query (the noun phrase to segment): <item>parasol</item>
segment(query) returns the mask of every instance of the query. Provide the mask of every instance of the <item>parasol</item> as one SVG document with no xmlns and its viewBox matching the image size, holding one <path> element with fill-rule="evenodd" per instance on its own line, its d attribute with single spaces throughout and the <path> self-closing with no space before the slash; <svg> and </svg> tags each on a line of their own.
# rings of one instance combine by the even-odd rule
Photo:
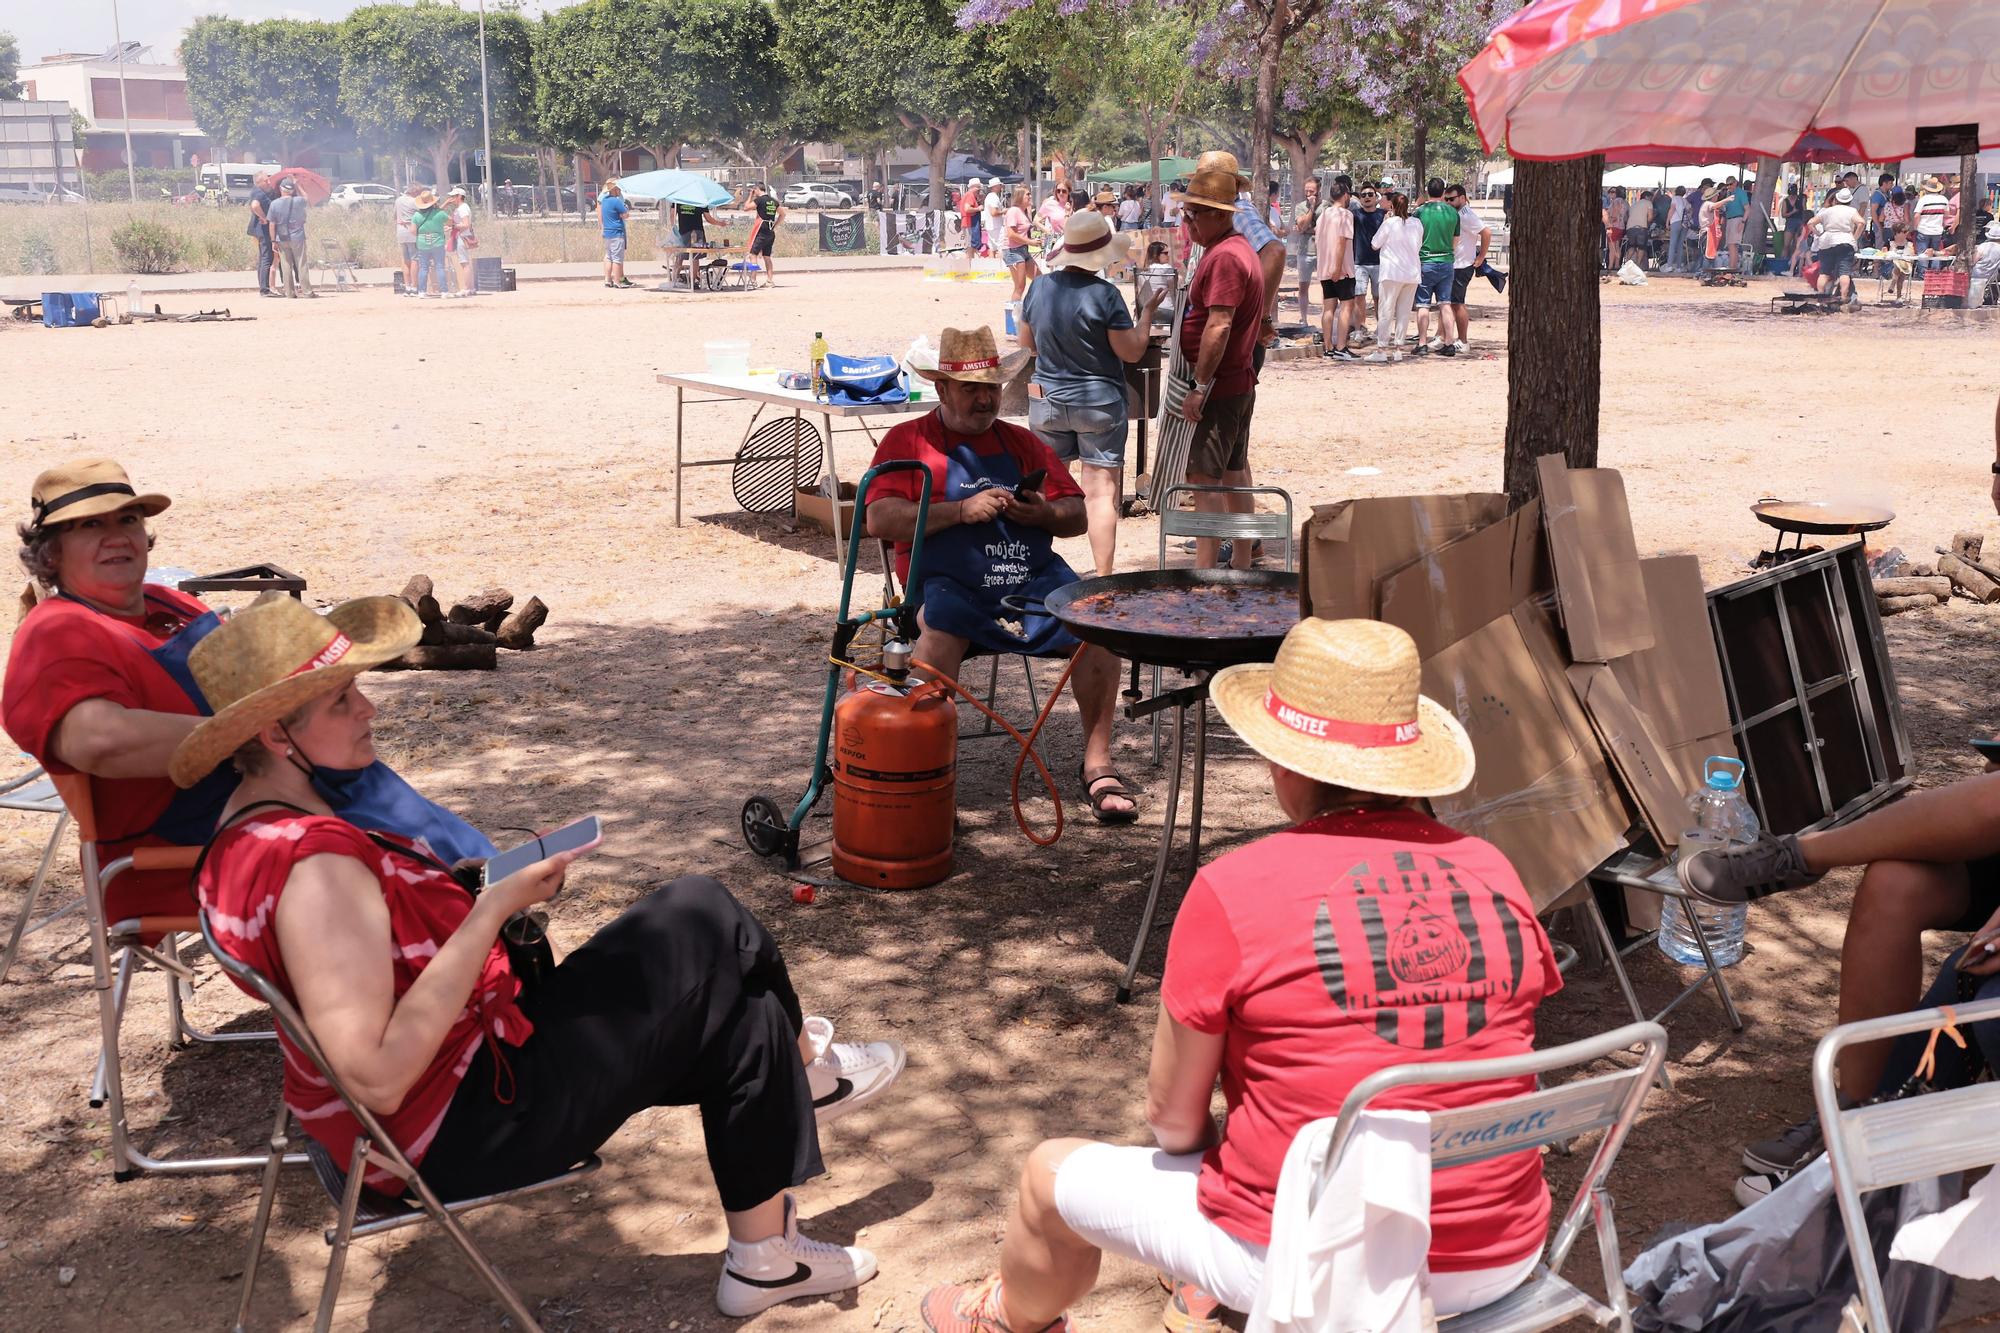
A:
<svg viewBox="0 0 2000 1333">
<path fill-rule="evenodd" d="M 692 207 L 716 208 L 729 203 L 732 197 L 728 190 L 709 177 L 690 171 L 674 169 L 661 169 L 619 178 L 620 187 L 628 202 L 641 207 L 658 203 L 683 204 Z"/>
<path fill-rule="evenodd" d="M 2000 7 L 1975 0 L 1562 0 L 1538 0 L 1496 28 L 1485 46 L 1458 74 L 1486 151 L 1505 143 L 1515 158 L 1559 161 L 1603 152 L 1613 160 L 1654 162 L 1686 153 L 1701 161 L 1758 158 L 1896 162 L 1920 154 L 1918 127 L 1963 127 L 1980 147 L 2000 146 L 2000 71 L 1990 62 L 2000 43 Z"/>
<path fill-rule="evenodd" d="M 286 179 L 296 180 L 299 193 L 309 205 L 317 207 L 325 204 L 331 195 L 331 185 L 325 177 L 311 170 L 300 167 L 291 167 L 280 170 L 272 176 L 274 186 Z"/>
</svg>

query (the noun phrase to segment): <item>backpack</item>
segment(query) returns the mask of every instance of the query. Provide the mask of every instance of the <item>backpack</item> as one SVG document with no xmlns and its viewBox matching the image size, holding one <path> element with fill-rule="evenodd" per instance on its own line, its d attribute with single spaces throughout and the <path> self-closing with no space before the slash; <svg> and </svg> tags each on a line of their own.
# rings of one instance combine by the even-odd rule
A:
<svg viewBox="0 0 2000 1333">
<path fill-rule="evenodd" d="M 908 396 L 901 379 L 901 366 L 897 358 L 885 355 L 857 357 L 828 352 L 824 360 L 823 372 L 828 402 L 835 405 L 862 405 L 906 402 Z"/>
</svg>

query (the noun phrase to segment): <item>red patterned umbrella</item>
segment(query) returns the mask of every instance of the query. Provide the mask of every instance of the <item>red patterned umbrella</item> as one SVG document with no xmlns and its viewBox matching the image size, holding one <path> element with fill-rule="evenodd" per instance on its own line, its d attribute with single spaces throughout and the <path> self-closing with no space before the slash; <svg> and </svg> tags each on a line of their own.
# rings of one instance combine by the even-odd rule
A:
<svg viewBox="0 0 2000 1333">
<path fill-rule="evenodd" d="M 1981 0 L 1538 0 L 1499 26 L 1458 76 L 1484 145 L 1490 153 L 1505 144 L 1515 158 L 1559 161 L 1603 152 L 1613 160 L 1652 162 L 1682 154 L 1701 162 L 1759 157 L 1892 162 L 1918 155 L 1917 127 L 1969 126 L 1980 148 L 2000 145 L 2000 6 Z"/>
<path fill-rule="evenodd" d="M 274 174 L 273 179 L 274 185 L 290 178 L 296 182 L 300 194 L 312 206 L 324 205 L 330 196 L 331 186 L 324 176 L 303 167 L 288 167 Z"/>
</svg>

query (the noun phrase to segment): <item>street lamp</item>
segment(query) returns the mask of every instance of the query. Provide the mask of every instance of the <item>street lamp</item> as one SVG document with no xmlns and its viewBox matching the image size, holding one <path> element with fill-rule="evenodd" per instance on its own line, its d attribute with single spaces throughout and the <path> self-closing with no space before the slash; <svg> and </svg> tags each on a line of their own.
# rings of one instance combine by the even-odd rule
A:
<svg viewBox="0 0 2000 1333">
<path fill-rule="evenodd" d="M 485 0 L 479 0 L 480 77 L 481 82 L 483 161 L 481 188 L 490 217 L 496 216 L 496 200 L 493 192 L 491 178 L 494 166 L 490 133 L 490 109 L 487 84 L 487 65 L 485 15 Z"/>
<path fill-rule="evenodd" d="M 130 201 L 136 204 L 137 200 L 135 165 L 130 125 L 130 110 L 126 90 L 125 67 L 125 49 L 122 38 L 117 0 L 110 0 L 114 24 L 114 40 L 117 52 L 117 64 L 121 114 Z"/>
</svg>

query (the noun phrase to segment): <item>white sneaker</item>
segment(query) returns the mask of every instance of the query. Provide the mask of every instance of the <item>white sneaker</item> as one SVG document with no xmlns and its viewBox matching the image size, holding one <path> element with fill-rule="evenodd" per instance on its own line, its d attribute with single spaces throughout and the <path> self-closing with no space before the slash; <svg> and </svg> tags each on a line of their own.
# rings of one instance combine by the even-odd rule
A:
<svg viewBox="0 0 2000 1333">
<path fill-rule="evenodd" d="M 1423 344 L 1426 350 L 1433 352 L 1437 351 L 1444 345 L 1444 341 L 1441 336 L 1434 336 L 1427 342 Z"/>
<path fill-rule="evenodd" d="M 1453 350 L 1456 355 L 1465 355 L 1468 351 L 1468 345 L 1463 339 L 1454 341 L 1451 345 Z"/>
<path fill-rule="evenodd" d="M 1403 362 L 1405 358 L 1405 353 L 1399 349 L 1391 353 L 1390 360 L 1398 363 Z"/>
<path fill-rule="evenodd" d="M 1364 359 L 1371 363 L 1386 363 L 1392 359 L 1391 353 L 1385 350 L 1378 349 Z"/>
<path fill-rule="evenodd" d="M 788 1192 L 784 1197 L 784 1226 L 781 1234 L 756 1242 L 728 1241 L 716 1296 L 718 1308 L 728 1317 L 743 1318 L 783 1302 L 852 1289 L 873 1278 L 878 1270 L 876 1258 L 869 1250 L 815 1241 L 798 1233 L 795 1199 Z"/>
<path fill-rule="evenodd" d="M 806 1066 L 817 1121 L 822 1127 L 873 1100 L 895 1081 L 906 1064 L 906 1051 L 899 1041 L 887 1040 L 863 1043 L 834 1043 L 834 1026 L 830 1019 L 809 1015 L 804 1021 L 805 1034 L 814 1057 Z"/>
</svg>

